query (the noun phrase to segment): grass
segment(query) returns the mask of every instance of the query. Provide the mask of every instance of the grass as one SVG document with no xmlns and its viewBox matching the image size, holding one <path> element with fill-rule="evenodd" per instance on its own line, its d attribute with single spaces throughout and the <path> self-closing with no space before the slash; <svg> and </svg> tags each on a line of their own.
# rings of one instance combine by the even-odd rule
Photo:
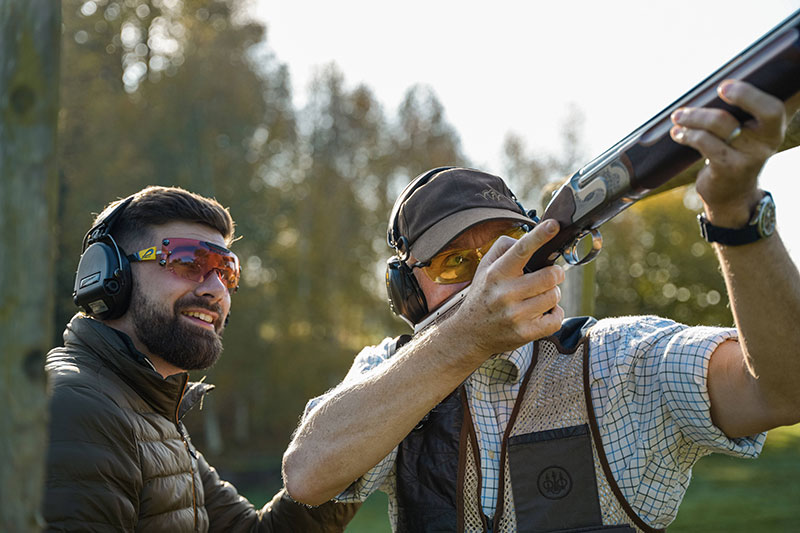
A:
<svg viewBox="0 0 800 533">
<path fill-rule="evenodd" d="M 800 532 L 800 425 L 775 429 L 770 432 L 761 458 L 754 460 L 743 460 L 715 454 L 700 460 L 694 469 L 693 479 L 682 504 L 677 518 L 669 528 L 670 533 L 707 532 L 729 532 L 733 533 L 758 531 L 771 533 Z"/>
<path fill-rule="evenodd" d="M 391 528 L 389 523 L 387 510 L 388 502 L 388 498 L 384 492 L 376 492 L 367 499 L 346 529 L 347 533 L 391 533 Z"/>
<path fill-rule="evenodd" d="M 754 460 L 744 460 L 716 454 L 701 459 L 694 469 L 692 482 L 682 504 L 677 518 L 669 528 L 669 533 L 740 533 L 756 531 L 760 533 L 800 533 L 800 424 L 789 427 L 779 428 L 770 432 L 761 458 Z M 391 531 L 387 515 L 387 496 L 380 492 L 371 496 L 364 504 L 347 529 L 347 533 L 387 533 Z M 275 493 L 256 489 L 242 492 L 248 495 L 253 503 L 264 502 Z"/>
</svg>

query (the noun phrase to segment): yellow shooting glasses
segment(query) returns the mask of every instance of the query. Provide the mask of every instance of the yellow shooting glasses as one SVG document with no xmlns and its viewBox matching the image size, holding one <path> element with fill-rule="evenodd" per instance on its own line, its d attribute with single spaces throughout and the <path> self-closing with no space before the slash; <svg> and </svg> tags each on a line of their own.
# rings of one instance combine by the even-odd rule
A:
<svg viewBox="0 0 800 533">
<path fill-rule="evenodd" d="M 427 262 L 413 265 L 421 268 L 431 281 L 438 284 L 453 284 L 471 281 L 476 271 L 481 258 L 485 255 L 500 236 L 505 235 L 517 239 L 521 238 L 526 232 L 526 228 L 522 226 L 516 226 L 496 236 L 479 248 L 452 250 L 446 250 L 436 255 Z"/>
</svg>

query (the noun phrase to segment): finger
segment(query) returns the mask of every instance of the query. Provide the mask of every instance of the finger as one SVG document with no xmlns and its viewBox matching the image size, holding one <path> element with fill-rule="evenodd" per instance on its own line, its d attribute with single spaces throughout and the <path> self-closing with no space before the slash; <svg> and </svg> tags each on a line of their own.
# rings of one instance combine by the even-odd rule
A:
<svg viewBox="0 0 800 533">
<path fill-rule="evenodd" d="M 483 272 L 487 270 L 495 261 L 509 250 L 518 241 L 512 237 L 504 235 L 501 235 L 495 242 L 490 249 L 479 262 L 475 275 L 473 279 L 483 276 Z"/>
<path fill-rule="evenodd" d="M 490 249 L 481 260 L 481 264 L 486 263 L 491 264 L 501 256 L 517 242 L 517 239 L 506 235 L 500 235 Z"/>
<path fill-rule="evenodd" d="M 518 327 L 521 335 L 525 338 L 533 340 L 538 339 L 554 334 L 561 328 L 565 313 L 560 306 L 557 305 L 542 314 L 529 315 L 525 321 L 521 321 Z"/>
<path fill-rule="evenodd" d="M 564 268 L 559 265 L 552 265 L 538 270 L 534 272 L 526 273 L 520 277 L 514 279 L 512 285 L 509 285 L 511 291 L 518 295 L 520 299 L 527 299 L 536 297 L 549 291 L 557 290 L 558 297 L 560 300 L 560 290 L 557 286 L 565 281 L 565 273 Z M 557 299 L 553 304 L 557 303 Z"/>
<path fill-rule="evenodd" d="M 516 276 L 520 275 L 524 267 L 534 252 L 551 239 L 558 233 L 559 225 L 557 221 L 553 219 L 548 219 L 537 224 L 533 229 L 518 240 L 500 256 L 495 256 L 493 263 L 495 268 L 498 272 L 512 276 Z M 482 262 L 490 255 L 488 253 Z"/>
<path fill-rule="evenodd" d="M 559 303 L 561 299 L 561 291 L 559 287 L 555 286 L 546 291 L 524 300 L 520 304 L 520 310 L 525 316 L 534 317 L 543 315 L 555 308 Z"/>
<path fill-rule="evenodd" d="M 671 128 L 670 133 L 673 140 L 678 143 L 684 145 L 689 146 L 697 150 L 704 158 L 726 167 L 737 163 L 741 154 L 724 142 L 724 140 L 708 131 L 697 129 L 690 129 L 683 126 L 676 125 Z"/>
<path fill-rule="evenodd" d="M 755 120 L 747 122 L 747 126 L 761 136 L 772 138 L 783 135 L 786 119 L 786 111 L 783 102 L 779 99 L 747 83 L 735 80 L 726 80 L 717 88 L 721 99 L 730 104 L 740 108 L 752 115 Z"/>
<path fill-rule="evenodd" d="M 732 115 L 725 110 L 712 108 L 680 108 L 671 115 L 672 120 L 674 124 L 690 129 L 698 129 L 707 131 L 724 140 L 728 138 L 735 129 L 740 126 L 739 121 Z"/>
</svg>

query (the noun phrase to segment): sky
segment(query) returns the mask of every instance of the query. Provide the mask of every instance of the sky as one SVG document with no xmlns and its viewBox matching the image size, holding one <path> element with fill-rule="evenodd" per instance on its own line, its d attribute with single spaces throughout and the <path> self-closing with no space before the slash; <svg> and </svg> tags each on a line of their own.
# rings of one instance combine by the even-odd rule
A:
<svg viewBox="0 0 800 533">
<path fill-rule="evenodd" d="M 800 0 L 674 0 L 667 2 L 622 0 L 588 1 L 536 1 L 408 0 L 398 3 L 355 0 L 329 2 L 253 0 L 253 16 L 267 25 L 267 40 L 279 60 L 289 65 L 296 106 L 304 105 L 309 81 L 321 67 L 336 62 L 348 86 L 367 85 L 391 117 L 408 88 L 420 83 L 431 87 L 445 108 L 446 117 L 460 135 L 463 150 L 476 167 L 499 174 L 503 139 L 511 131 L 524 139 L 529 151 L 556 153 L 561 149 L 559 134 L 572 106 L 584 116 L 583 137 L 588 162 L 641 125 L 799 8 Z M 800 212 L 792 203 L 800 194 L 800 147 L 774 156 L 761 174 L 761 187 L 772 192 L 777 206 L 778 228 L 796 263 L 800 264 Z"/>
</svg>

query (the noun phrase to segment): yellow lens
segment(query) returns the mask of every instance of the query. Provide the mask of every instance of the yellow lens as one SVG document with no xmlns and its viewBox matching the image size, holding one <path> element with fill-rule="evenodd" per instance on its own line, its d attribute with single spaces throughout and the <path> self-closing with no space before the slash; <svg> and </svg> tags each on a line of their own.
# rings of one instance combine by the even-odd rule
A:
<svg viewBox="0 0 800 533">
<path fill-rule="evenodd" d="M 445 284 L 457 283 L 470 280 L 474 274 L 479 261 L 479 257 L 474 249 L 468 249 L 445 252 L 436 256 L 431 260 L 431 264 L 423 269 L 430 279 L 436 283 Z"/>
<path fill-rule="evenodd" d="M 505 235 L 518 239 L 526 233 L 524 228 L 517 226 L 510 229 L 495 237 L 478 249 L 466 249 L 445 251 L 433 257 L 428 266 L 422 267 L 426 275 L 434 282 L 440 284 L 451 284 L 469 281 L 473 278 L 481 258 L 485 255 L 500 236 Z"/>
<path fill-rule="evenodd" d="M 518 240 L 527 233 L 525 227 L 521 226 L 516 226 L 504 234 Z"/>
</svg>

